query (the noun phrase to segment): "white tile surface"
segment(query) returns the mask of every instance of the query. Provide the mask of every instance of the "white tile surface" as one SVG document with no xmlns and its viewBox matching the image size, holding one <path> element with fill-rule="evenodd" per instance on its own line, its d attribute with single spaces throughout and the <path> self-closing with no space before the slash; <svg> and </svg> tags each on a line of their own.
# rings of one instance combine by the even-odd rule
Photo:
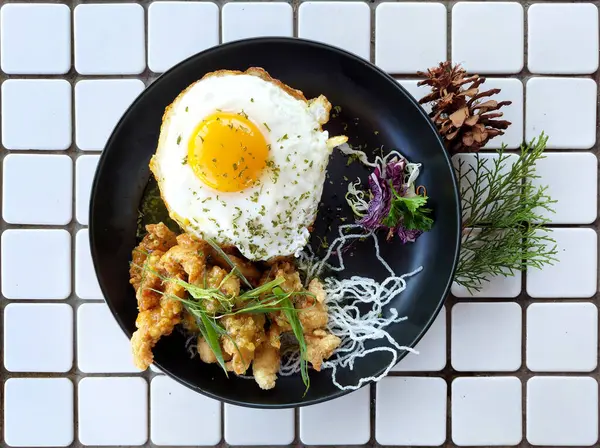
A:
<svg viewBox="0 0 600 448">
<path fill-rule="evenodd" d="M 461 177 L 459 187 L 462 190 L 468 187 L 469 183 L 475 181 L 475 170 L 477 167 L 477 160 L 474 154 L 459 153 L 452 157 L 452 162 L 457 174 L 460 169 Z M 479 159 L 482 165 L 481 171 L 493 168 L 499 157 L 497 154 L 483 153 L 479 153 Z M 506 175 L 518 158 L 515 154 L 505 154 L 499 172 Z M 471 211 L 467 207 L 468 201 L 472 200 L 473 194 L 471 189 L 468 189 L 466 193 L 462 196 L 463 209 L 462 213 L 465 220 L 471 216 Z M 482 201 L 488 200 L 489 196 L 487 190 L 488 185 L 483 181 L 481 186 L 484 191 L 481 196 Z"/>
<path fill-rule="evenodd" d="M 206 397 L 189 389 L 166 376 L 154 377 L 151 383 L 151 439 L 154 444 L 167 446 L 184 445 L 195 445 L 210 446 L 218 444 L 221 440 L 221 404 L 217 401 Z"/>
<path fill-rule="evenodd" d="M 589 303 L 538 303 L 530 305 L 527 309 L 527 345 L 526 352 L 528 369 L 533 371 L 562 372 L 588 372 L 594 370 L 597 365 L 598 341 L 598 310 L 595 304 Z"/>
<path fill-rule="evenodd" d="M 590 149 L 596 142 L 596 124 L 597 86 L 595 80 L 580 78 L 565 78 L 533 77 L 526 83 L 526 140 L 529 141 L 537 137 L 544 131 L 549 137 L 547 149 Z"/>
<path fill-rule="evenodd" d="M 150 4 L 148 11 L 148 67 L 155 72 L 164 72 L 177 63 L 194 54 L 219 44 L 219 10 L 216 4 L 211 2 L 177 1 L 158 1 Z"/>
<path fill-rule="evenodd" d="M 3 71 L 8 74 L 63 74 L 69 71 L 71 64 L 71 29 L 70 10 L 67 5 L 55 4 L 29 3 L 31 4 L 5 4 L 0 11 L 0 64 Z"/>
<path fill-rule="evenodd" d="M 222 39 L 223 43 L 248 38 L 270 36 L 293 36 L 293 11 L 290 3 L 280 2 L 259 3 L 255 2 L 231 2 L 224 5 L 222 11 Z"/>
<path fill-rule="evenodd" d="M 419 354 L 408 353 L 391 371 L 440 371 L 446 366 L 446 308 L 443 307 L 430 328 L 415 347 Z"/>
<path fill-rule="evenodd" d="M 325 403 L 300 408 L 300 423 L 299 433 L 301 442 L 307 445 L 361 445 L 367 443 L 370 437 L 370 404 L 369 387 L 364 387 L 356 391 Z"/>
<path fill-rule="evenodd" d="M 552 224 L 592 224 L 597 216 L 598 176 L 598 160 L 594 154 L 579 152 L 568 152 L 564 153 L 548 153 L 545 158 L 536 161 L 535 174 L 540 177 L 532 181 L 534 185 L 547 187 L 546 194 L 558 202 L 551 205 L 555 213 L 544 210 L 539 211 L 543 217 L 550 219 Z M 577 179 L 577 194 L 573 196 L 573 179 Z"/>
<path fill-rule="evenodd" d="M 103 303 L 95 303 L 93 304 L 84 304 L 79 307 L 77 313 L 77 362 L 79 370 L 86 373 L 115 373 L 140 372 L 134 365 L 130 342 L 111 313 L 107 305 Z"/>
<path fill-rule="evenodd" d="M 76 145 L 83 150 L 102 150 L 114 128 L 126 110 L 144 89 L 144 84 L 141 80 L 128 79 L 112 80 L 87 80 L 79 81 L 75 87 L 75 101 Z"/>
<path fill-rule="evenodd" d="M 89 238 L 89 233 L 87 229 L 81 229 L 76 233 L 75 250 L 75 292 L 78 297 L 82 299 L 102 299 L 104 298 L 100 288 L 91 257 Z"/>
<path fill-rule="evenodd" d="M 7 306 L 4 311 L 4 367 L 11 372 L 66 372 L 70 370 L 73 364 L 73 310 L 71 306 L 66 304 L 18 304 L 12 303 Z"/>
<path fill-rule="evenodd" d="M 530 379 L 527 383 L 527 422 L 526 437 L 528 442 L 534 445 L 551 446 L 589 446 L 595 444 L 598 440 L 598 385 L 595 379 L 588 377 L 548 377 L 538 376 Z"/>
<path fill-rule="evenodd" d="M 397 79 L 398 83 L 400 83 L 417 102 L 422 98 L 426 96 L 432 90 L 427 86 L 418 86 L 419 80 Z M 431 103 L 426 103 L 421 105 L 426 112 L 429 113 L 431 112 Z"/>
<path fill-rule="evenodd" d="M 375 437 L 378 444 L 387 445 L 440 446 L 446 441 L 447 402 L 447 383 L 440 378 L 402 377 L 386 377 L 377 384 L 376 401 L 376 418 Z"/>
<path fill-rule="evenodd" d="M 465 287 L 453 282 L 451 289 L 453 295 L 460 298 L 515 298 L 521 293 L 522 272 L 516 271 L 513 276 L 509 276 L 495 275 L 497 276 L 488 275 L 487 280 L 481 283 L 481 288 L 479 291 L 475 290 L 470 291 Z"/>
<path fill-rule="evenodd" d="M 534 298 L 585 298 L 593 296 L 597 290 L 597 234 L 593 229 L 577 228 L 556 228 L 548 235 L 556 240 L 558 262 L 551 266 L 547 265 L 540 269 L 528 268 L 527 273 L 526 287 L 529 295 Z"/>
<path fill-rule="evenodd" d="M 524 63 L 524 13 L 523 8 L 518 2 L 459 2 L 452 7 L 452 61 L 460 64 L 470 73 L 490 73 L 494 74 L 517 73 L 522 70 Z M 491 23 L 493 23 L 494 33 L 489 32 Z M 485 39 L 477 37 L 485 35 Z"/>
<path fill-rule="evenodd" d="M 453 442 L 460 446 L 479 446 L 502 445 L 510 446 L 520 444 L 522 437 L 522 388 L 521 381 L 515 377 L 481 377 L 479 378 L 457 378 L 452 383 L 452 393 L 451 397 L 452 409 L 452 436 Z"/>
<path fill-rule="evenodd" d="M 447 11 L 444 5 L 440 3 L 418 2 L 397 3 L 385 2 L 377 6 L 375 14 L 375 63 L 382 69 L 392 73 L 414 73 L 418 71 L 425 71 L 429 68 L 447 59 Z"/>
<path fill-rule="evenodd" d="M 138 4 L 132 3 L 107 4 L 81 4 L 74 8 L 74 46 L 75 68 L 80 74 L 88 75 L 117 74 L 140 74 L 145 68 L 145 39 L 144 8 Z"/>
<path fill-rule="evenodd" d="M 521 335 L 522 313 L 521 307 L 516 303 L 512 302 L 496 303 L 458 303 L 452 308 L 451 349 L 451 362 L 454 369 L 458 371 L 516 371 L 521 365 Z"/>
<path fill-rule="evenodd" d="M 301 3 L 298 9 L 298 37 L 319 41 L 344 49 L 369 60 L 370 52 L 371 29 L 370 8 L 366 3 L 359 1 L 307 1 Z M 332 26 L 333 22 L 343 24 L 343 26 Z"/>
<path fill-rule="evenodd" d="M 71 237 L 67 231 L 58 229 L 28 230 L 13 229 L 4 231 L 1 238 L 1 257 L 2 261 L 1 274 L 2 294 L 8 299 L 65 299 L 71 294 Z M 35 271 L 35 279 L 30 275 Z"/>
<path fill-rule="evenodd" d="M 24 155 L 10 154 L 4 159 L 3 168 L 3 191 L 2 212 L 4 220 L 9 223 L 15 224 L 67 225 L 72 219 L 72 209 L 73 164 L 71 158 L 65 155 Z"/>
<path fill-rule="evenodd" d="M 75 197 L 76 201 L 75 206 L 75 213 L 77 221 L 83 225 L 87 225 L 89 217 L 89 206 L 91 189 L 98 162 L 100 157 L 95 155 L 85 155 L 77 158 L 75 165 L 76 165 L 75 184 Z"/>
<path fill-rule="evenodd" d="M 564 74 L 587 74 L 595 72 L 598 68 L 599 36 L 598 8 L 590 2 L 572 4 L 566 3 L 533 4 L 528 10 L 528 69 L 533 73 Z"/>
<path fill-rule="evenodd" d="M 18 150 L 38 149 L 43 150 L 64 150 L 69 148 L 71 144 L 71 121 L 72 117 L 71 108 L 72 89 L 70 83 L 64 80 L 31 79 L 25 80 L 11 80 L 2 83 L 2 96 L 1 100 L 2 108 L 1 118 L 2 126 L 2 143 L 7 149 Z"/>
<path fill-rule="evenodd" d="M 458 297 L 505 298 L 513 298 L 519 295 L 521 291 L 521 272 L 516 272 L 511 276 L 504 276 L 500 275 L 487 277 L 487 281 L 482 282 L 479 291 L 474 290 L 470 291 L 454 282 L 451 289 L 452 294 Z M 462 163 L 461 172 L 464 176 L 460 183 L 460 188 L 464 190 L 475 178 L 476 157 L 472 154 L 458 154 L 452 157 L 452 162 L 457 171 Z M 498 158 L 498 154 L 480 153 L 479 158 L 485 166 L 481 169 L 491 169 L 493 165 Z M 517 159 L 516 155 L 508 155 L 504 161 L 500 173 L 507 173 L 512 165 Z M 483 182 L 482 187 L 484 191 L 482 195 L 482 200 L 487 200 L 488 196 L 487 191 L 487 185 Z M 466 202 L 463 200 L 463 216 L 467 217 L 470 216 L 470 211 L 466 209 Z M 465 240 L 479 231 L 476 227 L 471 233 L 463 236 Z M 462 198 L 470 200 L 472 196 L 472 192 L 470 191 Z"/>
<path fill-rule="evenodd" d="M 506 78 L 486 78 L 486 82 L 480 87 L 480 91 L 496 88 L 502 89 L 499 94 L 491 96 L 490 99 L 494 99 L 498 101 L 511 101 L 512 104 L 505 106 L 500 109 L 504 116 L 498 119 L 510 121 L 511 125 L 505 130 L 505 134 L 492 139 L 485 145 L 484 149 L 496 149 L 501 148 L 504 144 L 509 149 L 515 149 L 520 147 L 523 141 L 524 135 L 524 118 L 523 114 L 524 106 L 524 87 L 522 82 L 518 79 Z"/>
<path fill-rule="evenodd" d="M 88 378 L 78 381 L 78 418 L 79 440 L 82 444 L 102 446 L 111 445 L 126 445 L 137 446 L 145 444 L 148 438 L 148 386 L 145 380 L 141 378 Z"/>
<path fill-rule="evenodd" d="M 253 445 L 288 445 L 293 442 L 295 435 L 295 415 L 293 409 L 270 410 L 271 409 L 254 409 L 225 404 L 224 413 L 225 424 L 224 429 L 224 433 L 225 441 L 231 445 Z"/>
<path fill-rule="evenodd" d="M 69 379 L 63 378 L 50 379 L 46 378 L 25 379 L 21 378 L 7 380 L 4 386 L 4 440 L 8 445 L 18 447 L 35 447 L 68 446 L 74 441 L 74 397 L 74 389 L 73 384 Z"/>
</svg>

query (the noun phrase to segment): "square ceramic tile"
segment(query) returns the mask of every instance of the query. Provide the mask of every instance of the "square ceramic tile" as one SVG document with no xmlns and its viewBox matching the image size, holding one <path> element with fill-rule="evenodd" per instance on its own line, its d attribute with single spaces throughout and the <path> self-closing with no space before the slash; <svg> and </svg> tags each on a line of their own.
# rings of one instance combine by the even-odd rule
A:
<svg viewBox="0 0 600 448">
<path fill-rule="evenodd" d="M 71 27 L 70 10 L 67 5 L 54 4 L 30 3 L 28 4 L 5 4 L 0 11 L 0 64 L 3 71 L 8 74 L 63 74 L 69 71 L 71 64 Z"/>
<path fill-rule="evenodd" d="M 423 337 L 415 347 L 419 354 L 408 353 L 391 371 L 440 371 L 446 366 L 446 308 L 443 307 L 433 323 Z"/>
<path fill-rule="evenodd" d="M 472 212 L 469 206 L 473 196 L 473 190 L 468 188 L 471 183 L 475 181 L 476 175 L 476 170 L 479 160 L 481 164 L 481 171 L 492 170 L 496 164 L 500 164 L 498 172 L 503 176 L 508 173 L 517 159 L 516 154 L 505 154 L 503 160 L 499 162 L 499 155 L 487 153 L 471 154 L 460 153 L 452 156 L 452 162 L 458 176 L 460 170 L 459 188 L 461 189 L 462 204 L 462 214 L 465 221 L 471 217 Z M 484 192 L 481 195 L 481 201 L 487 201 L 489 198 L 487 183 L 482 182 L 481 188 Z M 484 210 L 486 215 L 493 204 Z M 468 190 L 463 194 L 462 191 L 466 189 Z M 469 221 L 467 225 L 473 225 Z"/>
<path fill-rule="evenodd" d="M 300 408 L 300 425 L 299 434 L 301 442 L 306 445 L 361 445 L 367 443 L 370 438 L 370 387 L 364 387 L 347 395 L 324 403 Z"/>
<path fill-rule="evenodd" d="M 76 144 L 81 150 L 102 150 L 114 128 L 125 111 L 144 89 L 144 84 L 141 80 L 127 79 L 113 79 L 109 80 L 87 80 L 79 81 L 75 87 L 75 110 Z"/>
<path fill-rule="evenodd" d="M 590 74 L 598 70 L 599 58 L 599 32 L 598 9 L 595 5 L 589 2 L 577 4 L 564 3 L 552 4 L 534 4 L 528 10 L 528 69 L 533 73 L 566 74 Z"/>
<path fill-rule="evenodd" d="M 89 237 L 89 233 L 87 229 L 77 231 L 75 245 L 75 292 L 78 297 L 82 299 L 102 299 L 104 298 L 97 279 L 91 255 Z"/>
<path fill-rule="evenodd" d="M 307 1 L 301 3 L 298 9 L 298 37 L 318 41 L 344 49 L 368 60 L 370 56 L 371 28 L 370 8 L 366 3 L 357 1 Z M 332 19 L 337 23 L 343 23 L 345 26 L 332 26 Z"/>
<path fill-rule="evenodd" d="M 254 409 L 225 404 L 224 412 L 225 426 L 224 440 L 230 445 L 239 445 L 250 446 L 261 445 L 265 446 L 280 445 L 290 445 L 294 441 L 295 433 L 295 414 L 293 409 L 279 409 L 275 410 L 267 409 Z"/>
<path fill-rule="evenodd" d="M 589 149 L 596 143 L 596 124 L 597 86 L 595 80 L 583 78 L 563 78 L 533 77 L 526 83 L 526 140 L 530 141 L 537 137 L 544 131 L 549 137 L 547 149 Z"/>
<path fill-rule="evenodd" d="M 248 38 L 270 36 L 280 36 L 289 37 L 293 36 L 293 11 L 290 3 L 280 2 L 259 3 L 255 2 L 231 2 L 224 5 L 222 11 L 222 39 L 224 43 L 236 40 Z"/>
<path fill-rule="evenodd" d="M 556 257 L 558 261 L 551 265 L 546 265 L 540 269 L 528 268 L 526 280 L 527 293 L 534 298 L 586 298 L 591 297 L 597 292 L 597 234 L 593 229 L 577 228 L 557 228 L 547 235 L 556 240 L 557 252 Z"/>
<path fill-rule="evenodd" d="M 72 220 L 72 200 L 73 166 L 72 160 L 67 155 L 24 155 L 10 154 L 4 160 L 3 173 L 2 212 L 4 220 L 8 223 L 17 224 L 65 225 Z"/>
<path fill-rule="evenodd" d="M 97 166 L 100 157 L 95 155 L 86 155 L 78 157 L 76 161 L 75 178 L 75 215 L 78 222 L 83 225 L 87 225 L 89 217 L 89 206 L 91 189 Z"/>
<path fill-rule="evenodd" d="M 527 345 L 526 352 L 528 369 L 533 371 L 562 372 L 588 372 L 594 370 L 597 365 L 598 341 L 598 310 L 595 304 L 589 303 L 538 303 L 530 305 L 527 309 Z"/>
<path fill-rule="evenodd" d="M 38 447 L 69 446 L 74 440 L 74 389 L 73 384 L 69 379 L 63 378 L 13 378 L 7 380 L 4 386 L 4 441 L 9 445 L 15 447 Z"/>
<path fill-rule="evenodd" d="M 115 373 L 140 372 L 134 365 L 130 342 L 118 324 L 105 303 L 95 303 L 93 304 L 84 304 L 79 307 L 77 313 L 77 362 L 79 370 L 86 373 Z"/>
<path fill-rule="evenodd" d="M 377 443 L 383 445 L 440 446 L 446 441 L 447 402 L 447 384 L 442 378 L 403 377 L 386 377 L 377 384 L 377 388 L 375 405 L 376 409 L 375 436 Z"/>
<path fill-rule="evenodd" d="M 197 53 L 219 44 L 219 9 L 215 3 L 202 1 L 198 2 L 190 1 L 158 1 L 150 4 L 148 11 L 148 67 L 155 72 L 164 72 L 177 63 Z"/>
<path fill-rule="evenodd" d="M 524 106 L 524 87 L 522 82 L 518 79 L 504 78 L 487 78 L 485 83 L 480 88 L 481 91 L 497 88 L 501 89 L 500 93 L 489 97 L 497 101 L 510 101 L 513 103 L 503 107 L 499 110 L 504 114 L 501 119 L 509 121 L 512 124 L 505 130 L 505 134 L 496 137 L 492 139 L 485 145 L 484 149 L 497 149 L 505 145 L 507 149 L 515 149 L 520 147 L 524 139 L 524 118 L 523 114 Z"/>
<path fill-rule="evenodd" d="M 4 365 L 7 370 L 13 372 L 67 372 L 73 367 L 73 310 L 71 306 L 66 304 L 19 304 L 11 303 L 4 309 Z"/>
<path fill-rule="evenodd" d="M 431 89 L 427 86 L 420 86 L 417 84 L 421 81 L 417 80 L 397 79 L 398 83 L 408 91 L 408 92 L 417 102 L 431 92 Z M 426 112 L 429 113 L 431 112 L 431 103 L 426 103 L 421 105 Z"/>
<path fill-rule="evenodd" d="M 457 378 L 452 383 L 452 441 L 459 446 L 479 446 L 502 445 L 510 446 L 519 444 L 522 439 L 522 388 L 521 381 L 515 377 L 482 377 L 478 378 Z"/>
<path fill-rule="evenodd" d="M 166 446 L 187 445 L 195 445 L 210 446 L 217 445 L 221 440 L 221 404 L 217 401 L 204 396 L 189 389 L 175 381 L 165 376 L 154 377 L 151 383 L 151 400 L 150 404 L 151 418 L 151 439 L 153 444 Z"/>
<path fill-rule="evenodd" d="M 15 229 L 3 231 L 1 239 L 1 274 L 2 294 L 9 299 L 65 299 L 71 294 L 71 237 L 67 231 L 58 229 L 32 230 Z M 35 279 L 30 275 L 35 271 Z"/>
<path fill-rule="evenodd" d="M 466 303 L 456 303 L 452 308 L 451 325 L 451 362 L 454 369 L 458 371 L 516 371 L 521 365 L 521 339 L 522 311 L 520 306 L 515 302 Z"/>
<path fill-rule="evenodd" d="M 590 224 L 595 221 L 597 216 L 598 176 L 598 160 L 594 154 L 579 152 L 567 152 L 565 153 L 547 153 L 544 159 L 537 160 L 535 167 L 535 174 L 540 178 L 533 179 L 532 183 L 537 186 L 547 186 L 546 194 L 558 202 L 551 205 L 555 214 L 543 209 L 539 211 L 544 218 L 548 218 L 552 224 Z M 577 194 L 573 196 L 573 179 L 577 179 Z M 559 177 L 555 174 L 560 171 Z"/>
<path fill-rule="evenodd" d="M 71 146 L 72 119 L 71 106 L 72 91 L 70 83 L 64 80 L 49 80 L 39 79 L 17 80 L 10 79 L 2 83 L 1 107 L 2 143 L 7 149 L 16 150 L 65 150 Z"/>
<path fill-rule="evenodd" d="M 481 282 L 479 290 L 469 290 L 465 287 L 453 281 L 451 292 L 454 296 L 461 298 L 516 298 L 521 292 L 522 274 L 519 270 L 508 276 L 498 275 L 488 275 L 485 280 Z"/>
<path fill-rule="evenodd" d="M 425 71 L 447 59 L 447 9 L 442 3 L 416 2 L 397 3 L 385 2 L 377 6 L 375 13 L 375 63 L 384 70 L 393 73 L 415 73 L 419 71 Z"/>
<path fill-rule="evenodd" d="M 138 4 L 132 3 L 110 3 L 106 4 L 80 4 L 74 8 L 74 47 L 75 69 L 81 74 L 87 75 L 118 74 L 138 74 L 144 71 L 146 65 L 145 56 L 145 37 L 144 8 Z"/>
<path fill-rule="evenodd" d="M 469 73 L 490 73 L 494 74 L 517 73 L 522 70 L 524 63 L 524 13 L 523 8 L 518 2 L 459 2 L 452 7 L 452 61 L 461 64 Z M 490 23 L 493 23 L 494 33 L 489 33 Z M 486 35 L 485 40 L 478 37 Z"/>
<path fill-rule="evenodd" d="M 530 379 L 527 383 L 527 414 L 526 418 L 527 426 L 526 433 L 527 441 L 533 445 L 550 446 L 592 446 L 598 441 L 598 385 L 595 379 L 588 377 L 550 377 L 538 376 Z"/>
<path fill-rule="evenodd" d="M 121 377 L 115 378 L 90 377 L 79 380 L 78 389 L 78 419 L 79 441 L 85 445 L 126 445 L 137 446 L 145 444 L 148 439 L 148 386 L 144 378 L 127 378 Z"/>
</svg>

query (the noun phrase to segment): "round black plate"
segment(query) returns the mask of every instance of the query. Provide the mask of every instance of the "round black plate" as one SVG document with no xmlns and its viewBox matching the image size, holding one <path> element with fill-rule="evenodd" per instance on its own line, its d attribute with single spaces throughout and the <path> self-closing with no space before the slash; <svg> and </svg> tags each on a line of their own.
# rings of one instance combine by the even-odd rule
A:
<svg viewBox="0 0 600 448">
<path fill-rule="evenodd" d="M 434 229 L 419 238 L 415 244 L 403 245 L 398 242 L 382 245 L 382 254 L 397 273 L 405 273 L 423 265 L 423 271 L 408 281 L 407 289 L 391 303 L 408 321 L 390 326 L 389 331 L 399 344 L 413 347 L 427 330 L 442 306 L 451 284 L 459 249 L 460 209 L 455 179 L 449 159 L 434 126 L 420 107 L 394 79 L 364 60 L 344 51 L 318 43 L 292 38 L 262 38 L 236 42 L 216 47 L 187 59 L 157 79 L 130 107 L 116 127 L 102 154 L 92 189 L 90 217 L 90 236 L 93 261 L 102 291 L 111 310 L 129 338 L 135 329 L 137 310 L 134 292 L 127 280 L 131 251 L 135 245 L 137 212 L 141 197 L 149 178 L 148 162 L 156 147 L 163 112 L 181 91 L 208 72 L 223 69 L 244 70 L 252 66 L 264 68 L 274 77 L 304 92 L 307 99 L 323 94 L 342 111 L 326 127 L 332 135 L 342 132 L 349 136 L 351 145 L 362 145 L 371 158 L 382 146 L 384 152 L 397 148 L 408 158 L 423 165 L 418 183 L 426 186 L 435 217 Z M 269 391 L 261 391 L 254 381 L 225 375 L 216 365 L 207 365 L 196 359 L 190 359 L 184 345 L 184 337 L 175 332 L 161 340 L 154 350 L 156 365 L 167 374 L 196 391 L 223 401 L 254 407 L 294 407 L 325 401 L 345 394 L 331 383 L 331 371 L 311 372 L 311 387 L 303 398 L 304 386 L 299 375 L 278 379 L 276 387 Z M 328 168 L 329 174 L 314 234 L 331 242 L 343 217 L 352 219 L 344 199 L 348 180 L 360 176 L 366 181 L 369 172 L 355 163 L 347 167 L 346 158 L 335 151 Z M 353 255 L 347 257 L 347 268 L 343 276 L 355 274 L 383 279 L 386 274 L 375 259 L 372 243 L 360 243 L 353 248 Z M 353 371 L 340 371 L 337 379 L 343 384 L 356 384 L 359 378 L 379 374 L 389 362 L 390 354 L 379 352 L 356 361 Z"/>
</svg>

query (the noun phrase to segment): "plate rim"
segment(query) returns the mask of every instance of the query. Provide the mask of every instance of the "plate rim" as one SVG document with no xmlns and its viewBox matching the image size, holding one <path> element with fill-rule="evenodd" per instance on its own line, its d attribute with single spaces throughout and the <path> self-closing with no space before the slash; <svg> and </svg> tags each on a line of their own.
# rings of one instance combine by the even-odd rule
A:
<svg viewBox="0 0 600 448">
<path fill-rule="evenodd" d="M 90 191 L 90 199 L 88 215 L 88 236 L 92 261 L 97 278 L 99 270 L 94 227 L 94 212 L 100 174 L 105 167 L 107 149 L 114 146 L 117 135 L 132 111 L 142 99 L 160 86 L 172 72 L 184 70 L 187 64 L 215 53 L 255 44 L 281 43 L 302 46 L 310 46 L 339 54 L 352 59 L 391 82 L 402 91 L 428 125 L 434 134 L 452 177 L 452 192 L 456 204 L 457 230 L 454 243 L 453 262 L 449 277 L 444 287 L 444 292 L 435 310 L 416 338 L 408 347 L 413 349 L 429 330 L 443 307 L 450 292 L 458 264 L 462 240 L 461 239 L 462 209 L 458 182 L 451 158 L 435 125 L 416 99 L 393 77 L 370 61 L 341 48 L 313 40 L 295 37 L 255 37 L 219 44 L 185 58 L 161 74 L 137 96 L 124 112 L 113 129 L 100 155 Z M 153 365 L 159 368 L 160 372 L 195 392 L 224 403 L 256 409 L 279 409 L 298 408 L 330 401 L 376 383 L 374 380 L 366 381 L 359 389 L 337 390 L 333 394 L 305 401 L 295 400 L 285 403 L 266 404 L 241 401 L 222 397 L 185 380 L 171 373 L 155 361 Z M 117 313 L 112 300 L 108 299 L 102 282 L 98 281 L 103 298 L 120 329 L 130 339 L 123 320 Z M 409 352 L 396 350 L 398 364 Z M 383 367 L 373 375 L 380 376 L 387 369 Z"/>
</svg>

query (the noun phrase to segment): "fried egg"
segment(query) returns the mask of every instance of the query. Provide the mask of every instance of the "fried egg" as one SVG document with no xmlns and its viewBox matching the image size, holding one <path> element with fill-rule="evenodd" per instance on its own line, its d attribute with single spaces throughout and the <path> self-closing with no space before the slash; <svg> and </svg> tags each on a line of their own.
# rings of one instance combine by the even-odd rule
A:
<svg viewBox="0 0 600 448">
<path fill-rule="evenodd" d="M 329 120 L 331 105 L 324 95 L 307 101 L 302 93 L 272 78 L 263 69 L 251 68 L 245 72 L 221 71 L 210 73 L 184 90 L 165 111 L 156 152 L 149 165 L 158 183 L 162 198 L 172 218 L 187 232 L 204 239 L 210 238 L 220 244 L 234 244 L 249 260 L 266 260 L 279 256 L 297 255 L 307 243 L 310 235 L 309 230 L 316 217 L 325 179 L 327 165 L 333 148 L 348 141 L 345 136 L 330 137 L 321 127 Z"/>
</svg>

